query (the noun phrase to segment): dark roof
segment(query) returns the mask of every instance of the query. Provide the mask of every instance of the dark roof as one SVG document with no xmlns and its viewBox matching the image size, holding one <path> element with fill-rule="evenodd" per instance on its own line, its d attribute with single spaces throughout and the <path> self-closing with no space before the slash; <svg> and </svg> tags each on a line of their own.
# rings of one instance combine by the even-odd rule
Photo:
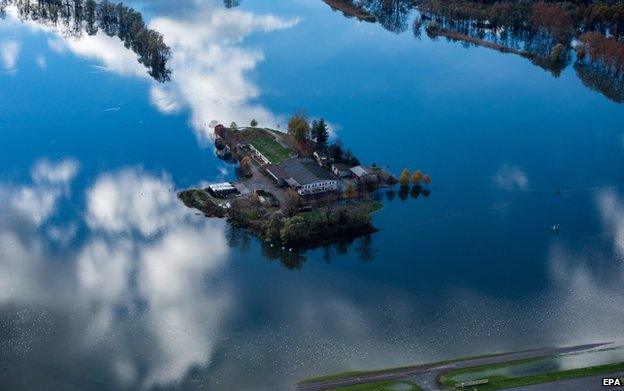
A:
<svg viewBox="0 0 624 391">
<path fill-rule="evenodd" d="M 346 164 L 340 163 L 331 164 L 333 169 L 334 167 L 341 171 L 349 171 L 351 168 L 351 166 Z"/>
<path fill-rule="evenodd" d="M 278 178 L 286 178 L 287 174 L 283 168 L 279 165 L 273 164 L 269 164 L 266 166 L 266 170 L 270 172 L 273 175 Z"/>
<path fill-rule="evenodd" d="M 292 158 L 283 162 L 278 165 L 285 173 L 284 179 L 293 178 L 298 184 L 302 186 L 306 184 L 312 183 L 324 180 L 334 180 L 336 179 L 334 175 L 321 167 L 315 162 L 309 159 Z"/>
</svg>

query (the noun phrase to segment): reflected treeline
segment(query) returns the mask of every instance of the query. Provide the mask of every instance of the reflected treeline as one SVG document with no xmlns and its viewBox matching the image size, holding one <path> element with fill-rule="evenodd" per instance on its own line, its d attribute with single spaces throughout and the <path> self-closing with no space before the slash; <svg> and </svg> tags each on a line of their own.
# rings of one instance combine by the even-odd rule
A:
<svg viewBox="0 0 624 391">
<path fill-rule="evenodd" d="M 361 5 L 356 3 L 349 0 L 322 0 L 327 4 L 335 11 L 339 11 L 347 18 L 356 18 L 361 21 L 371 22 L 372 23 L 377 22 L 377 19 L 371 14 Z"/>
<path fill-rule="evenodd" d="M 360 2 L 371 14 L 375 16 L 379 23 L 387 30 L 396 33 L 400 33 L 407 30 L 409 23 L 409 17 L 412 13 L 414 9 L 414 0 L 361 0 Z"/>
<path fill-rule="evenodd" d="M 590 32 L 580 36 L 577 51 L 577 60 L 575 66 L 576 73 L 586 86 L 602 93 L 611 99 L 619 103 L 624 103 L 624 42 L 620 39 L 613 37 L 607 37 L 603 34 L 599 32 Z"/>
<path fill-rule="evenodd" d="M 383 26 L 387 30 L 397 33 L 406 31 L 409 25 L 409 17 L 414 9 L 414 0 L 395 0 L 393 1 L 381 0 L 322 0 L 333 8 L 332 9 L 340 11 L 346 17 L 350 18 L 354 17 L 360 20 L 371 22 L 377 22 Z"/>
<path fill-rule="evenodd" d="M 230 8 L 236 7 L 240 5 L 241 0 L 223 0 L 224 6 L 229 9 Z"/>
<path fill-rule="evenodd" d="M 421 16 L 415 23 L 415 31 L 422 29 L 432 38 L 441 36 L 453 41 L 460 41 L 470 45 L 479 45 L 506 52 L 514 53 L 530 59 L 537 65 L 549 70 L 557 77 L 570 61 L 571 20 L 564 17 L 566 11 L 558 6 L 543 5 L 544 7 L 531 6 L 530 2 L 497 2 L 489 6 L 478 5 L 468 2 L 458 3 L 454 1 L 444 2 L 431 0 L 418 2 Z"/>
<path fill-rule="evenodd" d="M 354 254 L 361 262 L 370 262 L 374 260 L 377 254 L 372 235 L 366 235 L 361 237 L 349 240 L 345 240 L 334 244 L 325 246 L 319 249 L 321 253 L 322 259 L 326 262 L 332 262 L 337 256 L 344 256 L 350 253 Z M 279 247 L 268 242 L 260 241 L 260 244 L 263 256 L 270 261 L 278 261 L 285 267 L 290 270 L 294 270 L 302 268 L 308 258 L 308 250 L 297 250 Z M 244 252 L 249 251 L 253 241 L 257 240 L 255 236 L 244 229 L 230 224 L 228 224 L 226 235 L 227 242 L 230 247 L 237 248 Z"/>
<path fill-rule="evenodd" d="M 371 22 L 378 22 L 386 29 L 393 32 L 398 33 L 406 31 L 409 25 L 409 17 L 415 8 L 415 4 L 414 0 L 322 0 L 336 10 L 341 11 L 345 17 L 349 18 L 354 17 L 360 20 Z M 232 8 L 240 5 L 241 0 L 223 0 L 223 3 L 226 8 Z"/>
<path fill-rule="evenodd" d="M 442 37 L 452 41 L 460 42 L 466 46 L 481 46 L 522 56 L 557 76 L 574 61 L 574 69 L 585 85 L 602 93 L 609 98 L 618 102 L 624 101 L 624 1 L 608 0 L 604 1 L 580 0 L 563 2 L 527 0 L 515 1 L 470 0 L 323 0 L 327 3 L 338 3 L 343 14 L 348 14 L 350 9 L 366 13 L 388 30 L 396 33 L 405 32 L 410 24 L 409 19 L 416 9 L 420 15 L 413 17 L 412 30 L 417 39 L 425 32 L 430 38 Z"/>
<path fill-rule="evenodd" d="M 0 0 L 0 16 L 5 17 L 7 6 L 15 6 L 20 19 L 36 21 L 53 27 L 72 37 L 80 37 L 84 33 L 93 36 L 100 30 L 109 36 L 116 36 L 123 42 L 125 47 L 130 49 L 138 55 L 138 61 L 148 68 L 150 75 L 160 83 L 170 79 L 171 70 L 167 68 L 167 62 L 170 57 L 170 49 L 165 44 L 161 34 L 147 27 L 140 13 L 120 3 L 116 4 L 106 0 L 99 2 L 92 0 Z"/>
<path fill-rule="evenodd" d="M 600 92 L 616 102 L 623 102 L 624 95 L 624 1 L 583 1 L 567 2 L 519 1 L 515 2 L 505 1 L 417 0 L 421 16 L 414 23 L 414 31 L 425 30 L 431 37 L 442 36 L 448 39 L 514 53 L 530 59 L 534 64 L 549 70 L 556 76 L 574 60 L 574 68 L 585 86 Z"/>
</svg>

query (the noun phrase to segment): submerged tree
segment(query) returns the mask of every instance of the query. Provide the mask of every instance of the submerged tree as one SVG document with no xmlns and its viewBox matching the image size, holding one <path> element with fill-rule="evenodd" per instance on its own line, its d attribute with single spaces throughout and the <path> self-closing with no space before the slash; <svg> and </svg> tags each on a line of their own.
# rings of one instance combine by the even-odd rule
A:
<svg viewBox="0 0 624 391">
<path fill-rule="evenodd" d="M 407 169 L 403 169 L 403 171 L 402 171 L 399 179 L 399 183 L 403 189 L 403 187 L 408 187 L 410 183 L 410 171 Z"/>
<path fill-rule="evenodd" d="M 416 186 L 420 185 L 420 183 L 424 176 L 422 172 L 419 169 L 412 174 L 411 180 L 412 184 Z"/>
</svg>

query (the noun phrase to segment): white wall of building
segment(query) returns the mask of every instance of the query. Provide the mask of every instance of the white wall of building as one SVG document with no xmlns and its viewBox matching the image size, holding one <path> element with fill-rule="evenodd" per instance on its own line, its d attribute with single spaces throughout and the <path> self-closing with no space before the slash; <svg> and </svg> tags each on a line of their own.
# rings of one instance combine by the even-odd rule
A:
<svg viewBox="0 0 624 391">
<path fill-rule="evenodd" d="M 325 181 L 321 181 L 308 184 L 302 186 L 297 190 L 300 195 L 310 194 L 314 194 L 323 192 L 334 191 L 337 189 L 337 180 L 327 180 Z"/>
</svg>

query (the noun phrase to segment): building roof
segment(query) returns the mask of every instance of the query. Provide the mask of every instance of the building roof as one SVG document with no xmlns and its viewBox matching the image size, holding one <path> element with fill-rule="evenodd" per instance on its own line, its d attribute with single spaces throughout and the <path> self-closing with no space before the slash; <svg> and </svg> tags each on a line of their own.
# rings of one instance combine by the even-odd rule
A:
<svg viewBox="0 0 624 391">
<path fill-rule="evenodd" d="M 357 177 L 361 177 L 366 176 L 372 174 L 371 170 L 369 168 L 361 166 L 357 166 L 350 169 Z"/>
<path fill-rule="evenodd" d="M 224 191 L 229 191 L 236 190 L 236 187 L 231 184 L 232 183 L 225 182 L 223 183 L 212 184 L 208 186 L 210 190 L 217 192 Z"/>
<path fill-rule="evenodd" d="M 277 178 L 286 178 L 287 174 L 285 170 L 279 165 L 273 164 L 269 164 L 266 166 L 266 170 L 272 175 Z"/>
<path fill-rule="evenodd" d="M 349 165 L 341 163 L 334 163 L 336 164 L 332 164 L 332 169 L 335 168 L 339 170 L 340 171 L 350 171 L 351 167 Z"/>
<path fill-rule="evenodd" d="M 330 180 L 336 180 L 334 175 L 321 167 L 316 163 L 309 159 L 295 158 L 291 158 L 277 165 L 283 172 L 283 177 L 290 185 L 301 186 L 319 181 Z M 272 172 L 275 174 L 277 170 Z"/>
</svg>

